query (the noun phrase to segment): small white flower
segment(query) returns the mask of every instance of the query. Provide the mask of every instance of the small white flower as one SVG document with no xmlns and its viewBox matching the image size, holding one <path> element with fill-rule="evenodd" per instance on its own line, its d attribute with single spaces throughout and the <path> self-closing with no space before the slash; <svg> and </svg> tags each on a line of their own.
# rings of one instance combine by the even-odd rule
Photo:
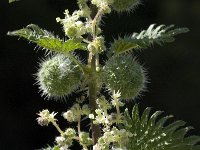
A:
<svg viewBox="0 0 200 150">
<path fill-rule="evenodd" d="M 68 112 L 63 113 L 63 114 L 64 119 L 67 119 L 67 121 L 72 122 L 73 122 L 74 118 L 74 115 L 72 111 L 70 110 L 66 111 Z"/>
<path fill-rule="evenodd" d="M 121 95 L 121 94 L 119 90 L 118 90 L 116 93 L 114 89 L 113 94 L 113 99 L 118 99 Z"/>
<path fill-rule="evenodd" d="M 64 146 L 60 147 L 60 150 L 70 150 L 68 148 L 69 146 L 65 144 Z"/>
<path fill-rule="evenodd" d="M 93 146 L 93 150 L 101 150 L 98 144 L 97 144 Z"/>
<path fill-rule="evenodd" d="M 94 115 L 93 114 L 89 114 L 89 118 L 92 119 L 94 119 Z"/>
<path fill-rule="evenodd" d="M 39 125 L 44 126 L 49 126 L 47 125 L 51 122 L 53 122 L 57 120 L 54 118 L 57 113 L 53 113 L 55 112 L 50 113 L 48 109 L 44 109 L 46 110 L 43 110 L 38 113 L 39 117 L 36 119 Z"/>
<path fill-rule="evenodd" d="M 56 140 L 56 143 L 60 144 L 64 142 L 65 140 L 65 138 L 61 136 L 57 136 L 59 137 L 56 137 L 55 142 Z"/>
<path fill-rule="evenodd" d="M 82 21 L 76 21 L 75 23 L 77 27 L 82 27 L 84 25 Z"/>
</svg>

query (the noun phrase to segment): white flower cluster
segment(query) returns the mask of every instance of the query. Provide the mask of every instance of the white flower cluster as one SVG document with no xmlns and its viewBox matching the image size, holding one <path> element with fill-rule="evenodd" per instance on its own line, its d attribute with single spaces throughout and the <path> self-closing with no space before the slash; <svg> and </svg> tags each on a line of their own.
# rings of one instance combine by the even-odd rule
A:
<svg viewBox="0 0 200 150">
<path fill-rule="evenodd" d="M 112 101 L 111 102 L 114 107 L 119 107 L 124 106 L 124 103 L 121 101 L 120 100 L 121 93 L 118 91 L 117 92 L 113 91 Z"/>
<path fill-rule="evenodd" d="M 49 126 L 47 125 L 51 122 L 55 122 L 57 120 L 54 118 L 57 113 L 52 112 L 51 114 L 48 109 L 44 109 L 46 110 L 43 110 L 38 113 L 39 117 L 36 119 L 39 125 L 44 126 Z"/>
<path fill-rule="evenodd" d="M 56 18 L 56 21 L 61 23 L 63 26 L 64 31 L 67 37 L 68 36 L 70 38 L 82 38 L 82 35 L 84 35 L 88 33 L 92 33 L 93 32 L 93 28 L 92 21 L 87 18 L 86 17 L 86 21 L 84 22 L 80 20 L 81 17 L 85 17 L 85 10 L 81 9 L 81 10 L 74 11 L 72 15 L 70 15 L 68 10 L 65 10 L 64 15 L 65 13 L 65 17 L 66 18 L 62 19 L 59 17 Z M 92 44 L 97 49 L 100 51 L 106 50 L 105 49 L 104 43 L 104 39 L 101 35 L 100 37 L 97 37 Z M 100 28 L 98 27 L 96 27 L 95 31 L 98 36 L 101 32 L 102 32 Z"/>
<path fill-rule="evenodd" d="M 87 147 L 93 144 L 93 140 L 89 137 L 89 133 L 84 132 L 80 132 L 79 135 L 79 140 L 80 144 L 84 147 L 83 148 L 87 149 Z"/>
<path fill-rule="evenodd" d="M 107 128 L 111 127 L 109 126 L 113 124 L 113 120 L 109 118 L 111 118 L 111 114 L 110 116 L 107 111 L 112 108 L 112 105 L 104 98 L 106 97 L 101 96 L 103 97 L 98 98 L 96 102 L 97 102 L 99 108 L 95 110 L 96 115 L 94 118 L 94 114 L 90 114 L 89 117 L 91 119 L 92 119 L 94 124 L 100 124 L 105 125 L 103 126 Z"/>
<path fill-rule="evenodd" d="M 76 103 L 76 104 L 73 105 L 68 111 L 63 113 L 63 116 L 67 121 L 72 122 L 77 122 L 79 118 L 83 115 L 89 115 L 90 111 L 89 107 L 86 104 L 81 107 L 80 105 Z"/>
<path fill-rule="evenodd" d="M 69 128 L 60 136 L 56 137 L 55 142 L 56 140 L 57 145 L 59 148 L 59 150 L 68 150 L 69 147 L 72 146 L 73 141 L 77 136 L 76 137 L 76 132 L 73 128 Z"/>
<path fill-rule="evenodd" d="M 83 17 L 83 12 L 82 10 L 74 11 L 72 15 L 70 15 L 68 10 L 65 10 L 65 17 L 64 19 L 60 19 L 59 17 L 56 18 L 57 22 L 59 22 L 63 25 L 63 29 L 64 29 L 66 35 L 70 38 L 79 38 L 83 35 L 86 34 L 86 29 L 85 24 L 81 21 L 79 20 L 82 15 Z"/>
<path fill-rule="evenodd" d="M 120 123 L 124 124 L 127 122 L 123 119 L 123 115 L 120 112 L 119 107 L 123 106 L 125 104 L 120 101 L 120 97 L 121 95 L 119 91 L 118 92 L 112 91 L 113 94 L 111 103 L 108 101 L 103 97 L 101 97 L 97 99 L 98 109 L 95 110 L 96 114 L 96 117 L 94 114 L 90 114 L 88 118 L 92 119 L 94 124 L 101 124 L 103 125 L 103 129 L 102 129 L 104 133 L 103 136 L 100 137 L 97 144 L 93 146 L 93 150 L 109 150 L 111 145 L 113 146 L 112 149 L 113 150 L 126 150 L 126 143 L 128 142 L 129 138 L 133 136 L 133 134 L 132 133 L 127 131 L 124 129 L 119 129 L 115 126 Z M 108 113 L 109 111 L 112 107 L 115 107 L 117 112 L 115 113 Z"/>
<path fill-rule="evenodd" d="M 89 45 L 88 43 L 88 47 L 87 47 L 89 51 L 93 53 L 94 54 L 103 52 L 106 48 L 104 42 L 104 38 L 102 36 L 98 36 L 100 37 L 96 37 Z"/>
<path fill-rule="evenodd" d="M 95 118 L 93 114 L 91 114 L 90 113 L 89 118 L 92 119 L 94 124 L 102 124 L 106 127 L 106 131 L 112 124 L 116 123 L 119 124 L 119 123 L 123 123 L 123 117 L 121 113 L 119 111 L 119 107 L 124 106 L 124 103 L 121 102 L 119 98 L 120 98 L 120 94 L 119 90 L 118 92 L 113 91 L 113 95 L 112 99 L 111 104 L 103 97 L 98 98 L 96 102 L 97 102 L 99 108 L 95 110 L 96 116 Z M 117 111 L 117 113 L 114 113 L 108 114 L 108 110 L 112 108 L 113 107 L 115 107 Z"/>
<path fill-rule="evenodd" d="M 98 142 L 99 143 L 95 146 L 99 148 L 99 150 L 109 150 L 109 149 L 111 142 L 114 146 L 116 150 L 117 149 L 120 148 L 124 150 L 125 148 L 126 150 L 126 145 L 129 139 L 129 138 L 133 136 L 133 134 L 129 132 L 124 129 L 120 129 L 120 130 L 115 127 L 113 127 L 110 131 L 104 132 L 103 136 L 99 138 Z"/>
</svg>

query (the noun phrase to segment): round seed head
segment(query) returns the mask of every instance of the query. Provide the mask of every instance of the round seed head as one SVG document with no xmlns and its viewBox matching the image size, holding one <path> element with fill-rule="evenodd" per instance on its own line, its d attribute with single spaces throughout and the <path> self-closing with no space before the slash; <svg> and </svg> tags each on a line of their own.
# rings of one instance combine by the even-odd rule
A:
<svg viewBox="0 0 200 150">
<path fill-rule="evenodd" d="M 53 97 L 56 98 L 63 98 L 72 92 L 78 87 L 81 77 L 82 74 L 79 68 L 70 58 L 60 54 L 59 55 L 55 55 L 55 56 L 44 61 L 40 64 L 40 68 L 37 74 L 37 78 L 40 90 L 42 91 L 42 95 L 46 95 L 49 98 Z"/>
<path fill-rule="evenodd" d="M 121 94 L 121 98 L 124 99 L 132 99 L 136 97 L 140 94 L 140 92 L 144 90 L 146 81 L 145 72 L 142 66 L 134 59 L 131 56 L 125 55 L 121 56 L 115 56 L 109 59 L 104 67 L 104 76 L 103 80 L 109 90 L 114 91 L 114 90 L 117 91 L 119 90 Z"/>
</svg>

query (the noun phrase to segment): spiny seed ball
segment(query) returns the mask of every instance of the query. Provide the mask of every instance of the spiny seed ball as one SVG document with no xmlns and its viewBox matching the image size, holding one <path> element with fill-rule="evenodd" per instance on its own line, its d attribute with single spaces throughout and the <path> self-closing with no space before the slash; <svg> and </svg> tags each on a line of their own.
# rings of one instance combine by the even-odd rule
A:
<svg viewBox="0 0 200 150">
<path fill-rule="evenodd" d="M 121 93 L 121 98 L 124 99 L 132 99 L 138 96 L 142 90 L 144 90 L 146 80 L 145 73 L 142 66 L 134 59 L 130 56 L 124 55 L 122 56 L 115 56 L 109 59 L 104 67 L 104 76 L 103 80 L 106 85 L 109 88 L 107 89 L 118 91 L 118 89 Z"/>
<path fill-rule="evenodd" d="M 115 0 L 113 4 L 112 5 L 113 9 L 117 11 L 117 12 L 130 11 L 131 10 L 140 3 L 140 0 Z"/>
<path fill-rule="evenodd" d="M 81 72 L 79 69 L 78 65 L 75 64 L 70 58 L 63 55 L 57 55 L 55 56 L 42 62 L 40 66 L 39 72 L 37 73 L 37 77 L 40 88 L 43 93 L 43 95 L 45 95 L 49 98 L 53 97 L 56 98 L 63 98 L 77 88 L 81 78 Z"/>
</svg>

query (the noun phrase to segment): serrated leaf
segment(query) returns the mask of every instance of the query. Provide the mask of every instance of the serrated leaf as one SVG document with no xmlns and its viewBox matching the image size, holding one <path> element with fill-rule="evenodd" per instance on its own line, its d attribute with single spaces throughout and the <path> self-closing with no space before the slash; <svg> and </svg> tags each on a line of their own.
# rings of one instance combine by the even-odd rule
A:
<svg viewBox="0 0 200 150">
<path fill-rule="evenodd" d="M 165 126 L 164 125 L 167 120 L 172 117 L 171 115 L 157 119 L 157 117 L 163 112 L 159 111 L 155 112 L 154 114 L 150 116 L 150 108 L 146 108 L 144 112 L 143 112 L 140 117 L 139 112 L 139 110 L 138 105 L 135 105 L 132 111 L 132 118 L 131 116 L 132 121 L 130 119 L 130 115 L 126 114 L 128 111 L 127 109 L 125 113 L 125 118 L 127 117 L 129 121 L 127 122 L 132 122 L 132 126 L 132 127 L 125 129 L 133 133 L 133 137 L 131 137 L 129 142 L 127 145 L 127 149 L 142 150 L 198 150 L 199 146 L 194 144 L 196 144 L 200 141 L 200 137 L 198 136 L 193 136 L 185 137 L 186 133 L 193 127 L 188 127 L 182 128 L 185 124 L 185 122 L 180 120 Z"/>
<path fill-rule="evenodd" d="M 194 145 L 198 143 L 199 141 L 200 143 L 200 137 L 195 135 L 187 137 L 184 139 L 184 143 L 185 142 L 189 145 Z"/>
<path fill-rule="evenodd" d="M 149 117 L 151 109 L 150 107 L 147 107 L 144 111 L 141 117 L 141 125 L 144 126 L 148 124 Z"/>
<path fill-rule="evenodd" d="M 165 133 L 172 134 L 173 133 L 178 129 L 186 124 L 184 121 L 180 120 L 179 120 L 177 121 L 176 121 L 172 123 L 165 127 Z"/>
<path fill-rule="evenodd" d="M 64 52 L 62 53 L 74 51 L 75 49 L 79 49 L 86 50 L 86 48 L 85 44 L 81 43 L 78 43 L 76 40 L 70 39 L 65 42 L 64 42 L 57 38 L 51 38 L 53 39 L 46 38 L 42 38 L 37 41 L 37 43 L 38 45 L 45 48 L 46 49 L 57 52 Z"/>
<path fill-rule="evenodd" d="M 124 115 L 126 119 L 127 124 L 126 127 L 128 127 L 132 126 L 133 122 L 132 123 L 132 119 L 128 111 L 128 109 L 125 109 Z"/>
<path fill-rule="evenodd" d="M 139 33 L 134 33 L 132 36 L 123 38 L 119 38 L 112 43 L 110 48 L 112 52 L 116 55 L 126 52 L 128 52 L 132 50 L 133 49 L 144 49 L 148 47 L 149 47 L 155 43 L 159 45 L 162 45 L 162 43 L 167 43 L 172 42 L 176 39 L 173 37 L 179 34 L 185 33 L 189 31 L 189 29 L 185 28 L 177 28 L 173 29 L 174 27 L 174 25 L 170 25 L 168 26 L 162 25 L 155 27 L 155 24 L 151 24 L 147 30 L 144 30 Z"/>
<path fill-rule="evenodd" d="M 78 39 L 70 39 L 66 41 L 64 41 L 59 38 L 54 36 L 52 33 L 42 29 L 38 26 L 33 24 L 30 24 L 25 28 L 18 30 L 10 32 L 8 32 L 8 35 L 12 36 L 16 36 L 21 37 L 29 41 L 37 44 L 38 46 L 43 48 L 54 52 L 58 52 L 67 53 L 75 50 L 76 49 L 86 50 L 86 44 L 80 42 L 82 41 Z"/>
<path fill-rule="evenodd" d="M 133 108 L 132 113 L 132 117 L 133 121 L 138 122 L 140 122 L 139 113 L 139 109 L 137 104 L 135 104 L 135 106 Z"/>
<path fill-rule="evenodd" d="M 114 42 L 111 46 L 111 51 L 112 51 L 116 54 L 118 54 L 129 51 L 133 49 L 139 48 L 137 43 L 133 41 L 128 38 L 123 38 L 125 39 L 120 38 L 119 39 L 114 41 Z"/>
<path fill-rule="evenodd" d="M 173 117 L 174 116 L 170 115 L 165 117 L 164 117 L 157 121 L 156 126 L 156 127 L 160 128 L 158 127 L 163 127 L 167 120 Z"/>
<path fill-rule="evenodd" d="M 173 137 L 179 139 L 183 139 L 185 137 L 186 133 L 192 129 L 194 128 L 190 126 L 188 127 L 187 127 L 180 129 L 173 133 Z"/>
<path fill-rule="evenodd" d="M 157 116 L 159 116 L 164 112 L 160 111 L 156 111 L 150 118 L 148 123 L 150 127 L 151 126 L 154 126 L 157 118 L 159 117 Z"/>
</svg>

